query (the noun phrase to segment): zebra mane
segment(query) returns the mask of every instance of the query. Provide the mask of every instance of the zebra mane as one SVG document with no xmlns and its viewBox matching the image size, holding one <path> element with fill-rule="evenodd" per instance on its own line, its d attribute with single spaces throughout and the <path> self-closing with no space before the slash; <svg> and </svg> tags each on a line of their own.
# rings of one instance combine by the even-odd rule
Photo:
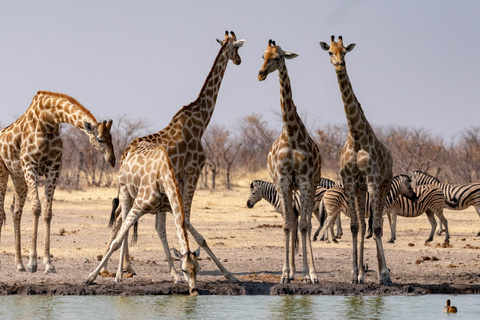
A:
<svg viewBox="0 0 480 320">
<path fill-rule="evenodd" d="M 419 170 L 414 170 L 413 173 L 415 175 L 417 175 L 425 177 L 432 180 L 433 181 L 439 183 L 441 183 L 439 179 L 429 174 Z"/>
</svg>

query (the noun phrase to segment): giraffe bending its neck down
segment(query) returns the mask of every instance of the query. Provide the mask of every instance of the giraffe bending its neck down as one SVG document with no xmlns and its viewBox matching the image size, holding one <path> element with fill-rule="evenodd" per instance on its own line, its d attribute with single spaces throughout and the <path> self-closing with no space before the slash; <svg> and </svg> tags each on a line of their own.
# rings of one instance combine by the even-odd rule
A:
<svg viewBox="0 0 480 320">
<path fill-rule="evenodd" d="M 200 268 L 197 262 L 200 247 L 196 252 L 192 253 L 189 248 L 186 226 L 186 219 L 179 189 L 171 162 L 163 146 L 145 141 L 138 145 L 135 151 L 131 150 L 122 160 L 119 176 L 119 180 L 122 205 L 123 223 L 119 231 L 99 265 L 89 276 L 86 283 L 92 284 L 100 271 L 107 262 L 110 256 L 122 245 L 121 256 L 124 256 L 124 245 L 130 228 L 143 214 L 160 210 L 165 206 L 167 201 L 173 214 L 181 249 L 180 253 L 173 248 L 175 257 L 179 258 L 181 262 L 181 269 L 190 288 L 190 294 L 197 294 L 196 276 Z M 116 281 L 121 281 L 123 274 L 122 258 L 116 275 Z M 166 253 L 169 264 L 173 263 L 168 251 Z"/>
<path fill-rule="evenodd" d="M 353 240 L 353 260 L 352 283 L 363 283 L 365 270 L 363 266 L 365 227 L 365 189 L 369 193 L 372 209 L 374 238 L 376 242 L 377 251 L 379 284 L 391 285 L 389 270 L 386 265 L 385 257 L 381 240 L 382 230 L 382 209 L 391 184 L 392 176 L 392 157 L 390 152 L 377 138 L 353 92 L 352 86 L 347 75 L 345 63 L 345 54 L 354 48 L 356 44 L 351 44 L 345 47 L 341 35 L 337 43 L 332 35 L 330 45 L 324 42 L 320 42 L 321 48 L 329 53 L 331 62 L 335 68 L 349 128 L 348 137 L 341 154 L 340 164 L 342 178 L 352 217 L 351 222 L 351 228 Z M 357 250 L 359 223 L 361 227 L 360 252 L 358 257 Z"/>
<path fill-rule="evenodd" d="M 294 278 L 295 273 L 294 252 L 293 247 L 297 225 L 297 220 L 293 212 L 292 191 L 297 189 L 300 193 L 301 205 L 299 228 L 301 233 L 303 265 L 303 278 L 304 282 L 318 283 L 317 275 L 315 270 L 311 242 L 311 220 L 315 191 L 321 177 L 321 157 L 318 147 L 307 131 L 297 112 L 293 102 L 290 81 L 284 59 L 295 59 L 296 54 L 284 51 L 270 39 L 264 55 L 264 63 L 257 78 L 261 81 L 266 79 L 269 73 L 278 70 L 280 85 L 280 97 L 283 126 L 281 134 L 273 144 L 268 155 L 268 165 L 269 171 L 283 205 L 284 218 L 285 250 L 284 264 L 281 279 L 281 283 L 287 283 Z"/>
<path fill-rule="evenodd" d="M 190 214 L 191 206 L 198 179 L 205 163 L 206 157 L 201 141 L 203 135 L 209 123 L 213 113 L 221 83 L 229 61 L 237 65 L 241 64 L 241 59 L 238 53 L 239 48 L 243 46 L 246 40 L 238 40 L 233 32 L 226 31 L 224 40 L 217 39 L 221 46 L 220 50 L 210 71 L 197 99 L 177 112 L 169 124 L 162 130 L 153 134 L 133 140 L 123 153 L 121 159 L 121 164 L 130 152 L 134 152 L 143 142 L 164 146 L 174 169 L 182 197 L 185 212 L 187 229 L 191 233 L 195 240 L 206 252 L 229 281 L 236 282 L 237 280 L 220 262 L 208 246 L 204 238 L 193 226 L 190 221 Z M 165 252 L 169 252 L 165 231 L 161 226 L 165 223 L 166 211 L 172 211 L 164 207 L 150 213 L 157 214 L 156 221 L 156 229 L 161 239 Z M 126 261 L 126 269 L 134 273 L 127 258 Z M 112 231 L 110 239 L 114 239 L 118 225 Z M 171 273 L 176 277 L 175 271 L 171 269 Z M 162 203 L 168 204 L 168 200 Z"/>
<path fill-rule="evenodd" d="M 57 93 L 39 91 L 25 113 L 13 123 L 0 132 L 0 230 L 5 220 L 4 201 L 9 176 L 11 177 L 15 188 L 14 205 L 12 205 L 15 237 L 15 258 L 18 271 L 25 271 L 21 256 L 20 221 L 27 194 L 32 204 L 32 209 L 34 217 L 32 244 L 28 266 L 29 272 L 37 272 L 37 251 L 36 247 L 39 216 L 41 212 L 45 222 L 45 244 L 44 261 L 46 273 L 55 272 L 50 255 L 50 227 L 52 216 L 52 202 L 61 167 L 62 155 L 62 142 L 60 137 L 59 128 L 60 123 L 69 123 L 87 134 L 93 147 L 103 154 L 105 160 L 111 167 L 115 167 L 115 159 L 110 131 L 113 121 L 98 123 L 94 116 L 76 100 L 66 95 Z M 45 200 L 43 210 L 39 198 L 37 180 L 41 176 L 45 176 Z"/>
</svg>

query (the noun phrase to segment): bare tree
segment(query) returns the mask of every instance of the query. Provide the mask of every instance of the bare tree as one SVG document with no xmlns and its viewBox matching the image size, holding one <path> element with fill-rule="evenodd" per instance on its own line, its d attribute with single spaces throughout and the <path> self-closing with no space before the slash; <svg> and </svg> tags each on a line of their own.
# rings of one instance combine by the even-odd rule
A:
<svg viewBox="0 0 480 320">
<path fill-rule="evenodd" d="M 223 154 L 226 165 L 226 187 L 227 189 L 231 189 L 231 177 L 232 167 L 235 160 L 240 151 L 240 149 L 242 145 L 242 143 L 236 143 L 233 148 L 231 143 L 225 150 Z"/>
</svg>

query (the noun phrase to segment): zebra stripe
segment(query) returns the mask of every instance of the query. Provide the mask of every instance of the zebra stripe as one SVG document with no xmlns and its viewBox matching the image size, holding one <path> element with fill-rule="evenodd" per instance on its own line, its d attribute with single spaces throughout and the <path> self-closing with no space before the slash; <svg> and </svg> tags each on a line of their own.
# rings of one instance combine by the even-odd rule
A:
<svg viewBox="0 0 480 320">
<path fill-rule="evenodd" d="M 474 206 L 480 218 L 480 183 L 462 184 L 455 185 L 443 183 L 436 178 L 424 172 L 417 170 L 415 170 L 412 177 L 415 185 L 425 185 L 430 184 L 439 187 L 443 192 L 445 199 L 444 207 L 453 210 L 464 210 L 471 206 Z M 480 236 L 480 232 L 478 232 L 476 236 Z"/>
<path fill-rule="evenodd" d="M 254 180 L 250 186 L 250 194 L 247 203 L 247 208 L 253 208 L 254 205 L 261 200 L 264 199 L 272 205 L 275 209 L 275 211 L 283 215 L 283 208 L 280 197 L 276 189 L 274 184 L 270 182 L 259 180 Z M 328 189 L 321 187 L 317 187 L 315 192 L 314 201 L 314 205 L 313 210 L 317 219 L 319 219 L 318 212 L 318 207 L 320 202 L 323 197 L 325 192 Z M 294 212 L 295 216 L 299 216 L 301 206 L 300 195 L 300 191 L 294 191 L 292 199 Z"/>
<path fill-rule="evenodd" d="M 327 215 L 327 218 L 325 222 L 325 226 L 327 234 L 326 236 L 328 239 L 328 230 L 331 231 L 333 241 L 337 242 L 333 236 L 333 221 L 339 217 L 342 211 L 347 217 L 351 218 L 348 201 L 346 197 L 344 187 L 334 187 L 327 190 L 324 195 L 322 202 L 320 205 L 320 216 Z M 393 202 L 393 201 L 400 193 L 414 200 L 417 198 L 410 184 L 411 180 L 409 176 L 404 174 L 400 174 L 392 178 L 391 186 L 385 202 L 385 207 Z M 368 192 L 366 193 L 365 210 L 365 218 L 371 217 L 370 202 L 370 198 Z M 371 226 L 373 221 L 370 218 L 369 222 L 369 229 L 367 234 L 367 238 L 371 237 L 372 233 Z M 324 225 L 322 223 L 315 233 L 314 238 L 318 235 Z"/>
<path fill-rule="evenodd" d="M 388 215 L 391 231 L 391 239 L 388 241 L 392 243 L 396 240 L 396 222 L 397 216 L 407 217 L 410 218 L 417 217 L 425 213 L 427 216 L 431 225 L 431 232 L 429 237 L 426 242 L 432 241 L 437 223 L 436 222 L 434 216 L 437 216 L 445 227 L 446 235 L 445 242 L 449 240 L 448 224 L 446 219 L 443 214 L 443 210 L 445 199 L 441 189 L 433 185 L 423 185 L 412 188 L 418 197 L 417 201 L 413 201 L 401 195 L 400 195 L 389 205 L 383 213 Z"/>
</svg>

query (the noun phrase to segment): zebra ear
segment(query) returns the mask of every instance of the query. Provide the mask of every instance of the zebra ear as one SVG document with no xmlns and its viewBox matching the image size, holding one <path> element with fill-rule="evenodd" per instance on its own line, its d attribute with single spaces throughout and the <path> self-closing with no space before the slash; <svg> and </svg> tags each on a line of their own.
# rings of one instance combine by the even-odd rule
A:
<svg viewBox="0 0 480 320">
<path fill-rule="evenodd" d="M 254 185 L 253 186 L 253 182 L 251 182 L 250 187 L 250 189 L 253 189 Z"/>
<path fill-rule="evenodd" d="M 174 248 L 172 248 L 173 256 L 178 259 L 182 259 L 182 255 L 183 256 L 179 251 Z"/>
</svg>

